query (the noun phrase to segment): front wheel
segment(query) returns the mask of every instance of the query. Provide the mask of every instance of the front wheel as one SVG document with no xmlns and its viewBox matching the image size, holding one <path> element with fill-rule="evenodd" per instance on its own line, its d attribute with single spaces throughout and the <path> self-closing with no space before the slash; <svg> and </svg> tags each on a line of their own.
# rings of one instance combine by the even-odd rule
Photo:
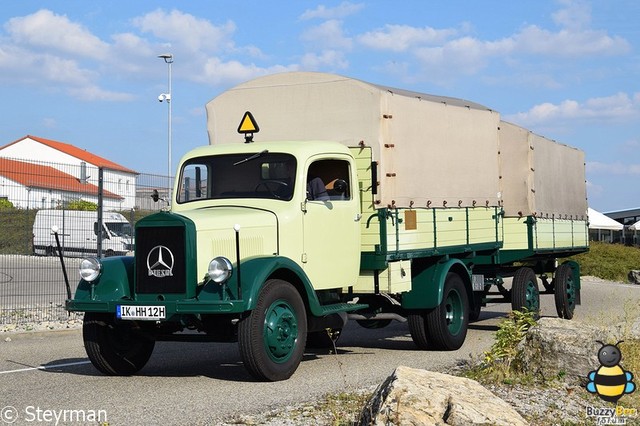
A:
<svg viewBox="0 0 640 426">
<path fill-rule="evenodd" d="M 467 333 L 469 317 L 469 303 L 466 289 L 463 280 L 459 275 L 449 272 L 445 281 L 442 303 L 435 308 L 425 312 L 409 315 L 408 320 L 412 338 L 418 347 L 422 349 L 428 348 L 438 350 L 458 350 L 464 342 Z"/>
<path fill-rule="evenodd" d="M 134 374 L 146 365 L 154 349 L 155 341 L 140 333 L 134 321 L 118 321 L 110 314 L 88 312 L 84 314 L 83 329 L 83 338 L 86 352 L 93 365 L 104 374 L 126 376 Z"/>
<path fill-rule="evenodd" d="M 241 320 L 238 326 L 238 339 L 240 352 L 245 366 L 250 373 L 259 380 L 276 381 L 288 379 L 296 370 L 303 356 L 306 341 L 307 329 L 305 308 L 301 297 L 297 290 L 290 283 L 277 279 L 270 279 L 264 285 L 260 293 L 255 309 L 247 316 Z"/>
</svg>

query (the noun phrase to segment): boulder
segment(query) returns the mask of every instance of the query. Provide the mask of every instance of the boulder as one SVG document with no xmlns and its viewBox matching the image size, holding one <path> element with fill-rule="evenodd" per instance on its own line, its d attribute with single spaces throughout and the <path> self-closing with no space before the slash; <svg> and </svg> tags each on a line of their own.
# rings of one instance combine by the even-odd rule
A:
<svg viewBox="0 0 640 426">
<path fill-rule="evenodd" d="M 524 425 L 528 424 L 513 408 L 474 380 L 423 370 L 400 366 L 376 390 L 364 408 L 359 421 L 359 425 L 511 425 Z"/>
<path fill-rule="evenodd" d="M 597 341 L 608 342 L 615 342 L 621 339 L 620 331 L 614 327 L 608 329 L 596 328 L 580 322 L 548 317 L 544 317 L 539 320 L 537 325 L 531 328 L 519 346 L 520 358 L 523 370 L 537 376 L 549 379 L 555 377 L 560 373 L 565 374 L 567 378 L 584 384 L 587 380 L 588 373 L 600 365 L 597 354 L 601 346 Z"/>
</svg>

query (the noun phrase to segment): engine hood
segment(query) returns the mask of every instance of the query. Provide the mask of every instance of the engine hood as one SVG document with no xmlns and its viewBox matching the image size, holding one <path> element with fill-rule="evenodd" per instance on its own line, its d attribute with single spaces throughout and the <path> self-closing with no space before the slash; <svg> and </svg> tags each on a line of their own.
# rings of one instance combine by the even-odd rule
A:
<svg viewBox="0 0 640 426">
<path fill-rule="evenodd" d="M 209 261 L 217 256 L 225 256 L 233 263 L 237 262 L 236 249 L 236 234 L 234 228 L 237 224 L 239 228 L 241 259 L 254 256 L 270 256 L 277 255 L 279 251 L 278 242 L 278 221 L 276 216 L 273 212 L 259 208 L 243 207 L 220 206 L 179 212 L 179 214 L 188 218 L 196 225 L 197 237 L 198 274 L 201 278 L 206 272 Z"/>
</svg>

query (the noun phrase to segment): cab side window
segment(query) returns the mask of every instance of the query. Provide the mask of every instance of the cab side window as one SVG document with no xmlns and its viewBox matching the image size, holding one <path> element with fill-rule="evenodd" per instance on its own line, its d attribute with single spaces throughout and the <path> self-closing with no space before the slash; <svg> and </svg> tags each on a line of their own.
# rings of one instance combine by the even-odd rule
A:
<svg viewBox="0 0 640 426">
<path fill-rule="evenodd" d="M 326 159 L 328 160 L 318 160 L 310 165 L 307 176 L 307 200 L 312 200 L 325 201 L 329 200 L 333 201 L 346 200 L 351 199 L 351 186 L 349 168 L 349 162 L 342 160 Z"/>
</svg>

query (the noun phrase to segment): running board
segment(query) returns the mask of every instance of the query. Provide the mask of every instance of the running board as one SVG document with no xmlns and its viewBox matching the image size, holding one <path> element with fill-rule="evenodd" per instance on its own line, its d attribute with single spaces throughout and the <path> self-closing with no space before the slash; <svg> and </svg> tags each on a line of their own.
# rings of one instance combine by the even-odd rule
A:
<svg viewBox="0 0 640 426">
<path fill-rule="evenodd" d="M 321 306 L 322 312 L 322 316 L 328 315 L 341 312 L 347 312 L 359 310 L 368 308 L 370 306 L 367 304 L 362 304 L 342 303 L 333 304 Z"/>
</svg>

